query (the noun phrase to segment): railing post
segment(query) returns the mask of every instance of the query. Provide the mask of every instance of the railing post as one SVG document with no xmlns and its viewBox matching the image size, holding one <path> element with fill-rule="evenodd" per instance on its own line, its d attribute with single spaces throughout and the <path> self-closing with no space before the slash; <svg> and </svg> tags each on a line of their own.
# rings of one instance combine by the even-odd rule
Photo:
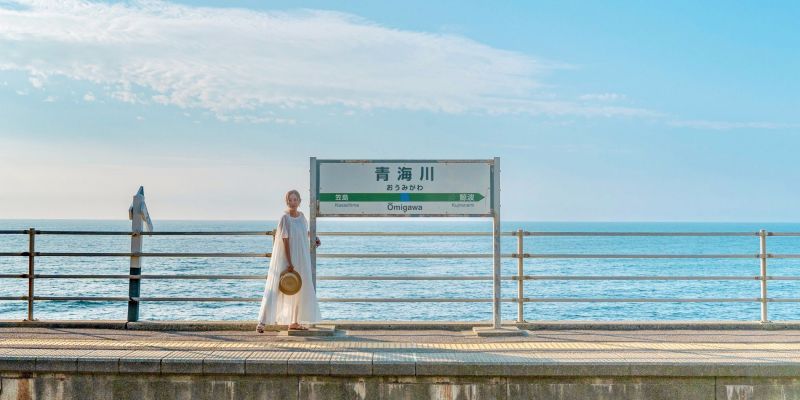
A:
<svg viewBox="0 0 800 400">
<path fill-rule="evenodd" d="M 34 292 L 35 258 L 35 238 L 36 232 L 34 228 L 30 228 L 28 232 L 29 234 L 28 269 L 28 285 L 27 308 L 27 321 L 34 321 Z"/>
<path fill-rule="evenodd" d="M 129 275 L 136 276 L 129 279 L 129 296 L 127 318 L 127 322 L 136 322 L 139 318 L 139 302 L 141 283 L 141 256 L 139 255 L 142 251 L 142 231 L 146 224 L 147 231 L 152 231 L 152 223 L 145 203 L 143 187 L 140 187 L 136 195 L 133 196 L 132 204 L 129 209 L 129 218 L 132 222 L 131 251 Z"/>
<path fill-rule="evenodd" d="M 518 291 L 517 296 L 517 315 L 517 322 L 520 323 L 524 322 L 524 250 L 524 246 L 523 229 L 519 228 L 517 232 L 517 246 L 518 268 L 518 276 L 517 287 Z"/>
<path fill-rule="evenodd" d="M 140 295 L 141 280 L 137 278 L 129 278 L 129 296 L 127 318 L 127 322 L 134 322 L 138 321 L 139 315 L 139 301 L 133 299 L 137 299 Z M 131 239 L 131 253 L 129 274 L 139 276 L 141 275 L 141 263 L 140 256 L 134 254 L 141 253 L 142 245 L 142 237 L 141 232 L 133 231 Z"/>
<path fill-rule="evenodd" d="M 759 254 L 760 264 L 760 303 L 761 307 L 760 318 L 760 323 L 768 323 L 768 309 L 767 286 L 767 257 L 768 257 L 766 241 L 767 231 L 763 229 L 759 231 L 760 250 Z"/>
</svg>

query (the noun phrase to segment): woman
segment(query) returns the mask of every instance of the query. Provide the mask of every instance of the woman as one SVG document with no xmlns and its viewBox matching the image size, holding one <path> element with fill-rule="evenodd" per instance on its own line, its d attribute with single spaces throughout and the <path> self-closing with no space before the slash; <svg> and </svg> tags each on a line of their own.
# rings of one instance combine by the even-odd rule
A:
<svg viewBox="0 0 800 400">
<path fill-rule="evenodd" d="M 321 319 L 319 308 L 311 273 L 310 252 L 310 242 L 308 228 L 308 223 L 303 213 L 298 210 L 301 200 L 299 192 L 294 189 L 286 193 L 285 200 L 288 208 L 283 214 L 276 228 L 267 279 L 259 313 L 259 322 L 256 331 L 263 333 L 265 325 L 288 324 L 289 329 L 307 330 L 307 328 L 299 323 L 313 324 Z M 300 291 L 292 295 L 285 295 L 279 289 L 280 274 L 287 269 L 296 271 L 301 276 L 302 284 Z M 321 246 L 320 238 L 315 238 L 315 246 Z"/>
</svg>

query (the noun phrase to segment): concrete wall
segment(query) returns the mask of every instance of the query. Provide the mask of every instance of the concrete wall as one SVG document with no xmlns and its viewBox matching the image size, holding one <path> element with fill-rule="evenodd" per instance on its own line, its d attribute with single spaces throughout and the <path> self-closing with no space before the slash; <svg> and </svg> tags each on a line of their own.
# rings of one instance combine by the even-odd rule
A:
<svg viewBox="0 0 800 400">
<path fill-rule="evenodd" d="M 0 376 L 0 400 L 55 399 L 60 400 L 129 399 L 133 400 L 180 399 L 288 399 L 465 399 L 659 399 L 724 399 L 729 400 L 800 399 L 800 379 L 791 378 L 681 377 L 525 377 L 516 378 L 496 377 L 368 377 L 201 375 L 125 374 L 102 374 L 15 372 L 2 372 Z"/>
</svg>

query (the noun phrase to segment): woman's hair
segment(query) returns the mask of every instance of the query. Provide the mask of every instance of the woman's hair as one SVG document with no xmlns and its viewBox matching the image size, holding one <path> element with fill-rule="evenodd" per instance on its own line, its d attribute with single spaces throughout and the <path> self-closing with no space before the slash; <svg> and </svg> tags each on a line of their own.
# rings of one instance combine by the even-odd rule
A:
<svg viewBox="0 0 800 400">
<path fill-rule="evenodd" d="M 293 194 L 297 196 L 298 200 L 302 200 L 302 199 L 299 192 L 298 191 L 293 189 L 288 191 L 285 196 L 285 201 L 287 204 L 288 206 L 289 196 Z"/>
</svg>

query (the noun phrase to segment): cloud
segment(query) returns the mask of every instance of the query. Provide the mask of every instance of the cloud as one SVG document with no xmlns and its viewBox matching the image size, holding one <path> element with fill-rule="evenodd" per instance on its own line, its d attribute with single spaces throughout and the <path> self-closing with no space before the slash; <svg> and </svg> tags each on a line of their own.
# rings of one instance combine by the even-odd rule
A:
<svg viewBox="0 0 800 400">
<path fill-rule="evenodd" d="M 108 87 L 106 95 L 119 101 L 205 109 L 219 116 L 263 118 L 269 109 L 334 106 L 350 109 L 382 109 L 423 110 L 428 112 L 592 116 L 652 116 L 650 111 L 635 108 L 600 106 L 556 99 L 543 91 L 542 79 L 559 66 L 520 53 L 494 48 L 461 36 L 394 29 L 349 14 L 327 11 L 260 12 L 242 9 L 193 7 L 157 1 L 136 1 L 111 4 L 76 0 L 24 0 L 0 3 L 0 70 L 23 70 L 41 82 L 54 75 Z"/>
<path fill-rule="evenodd" d="M 767 122 L 740 122 L 720 121 L 698 120 L 675 120 L 669 121 L 669 125 L 677 127 L 711 130 L 718 130 L 751 129 L 769 130 L 786 129 L 795 129 L 800 128 L 800 124 Z"/>
<path fill-rule="evenodd" d="M 92 102 L 97 99 L 96 98 L 95 96 L 92 92 L 88 92 L 84 94 L 83 99 L 83 100 L 88 102 Z"/>
<path fill-rule="evenodd" d="M 31 76 L 33 77 L 29 77 L 29 81 L 34 88 L 40 89 L 43 87 L 44 83 L 44 82 L 41 78 Z"/>
<path fill-rule="evenodd" d="M 596 94 L 586 94 L 579 96 L 579 100 L 590 101 L 611 101 L 622 100 L 627 96 L 621 94 L 615 93 L 598 93 Z"/>
</svg>

